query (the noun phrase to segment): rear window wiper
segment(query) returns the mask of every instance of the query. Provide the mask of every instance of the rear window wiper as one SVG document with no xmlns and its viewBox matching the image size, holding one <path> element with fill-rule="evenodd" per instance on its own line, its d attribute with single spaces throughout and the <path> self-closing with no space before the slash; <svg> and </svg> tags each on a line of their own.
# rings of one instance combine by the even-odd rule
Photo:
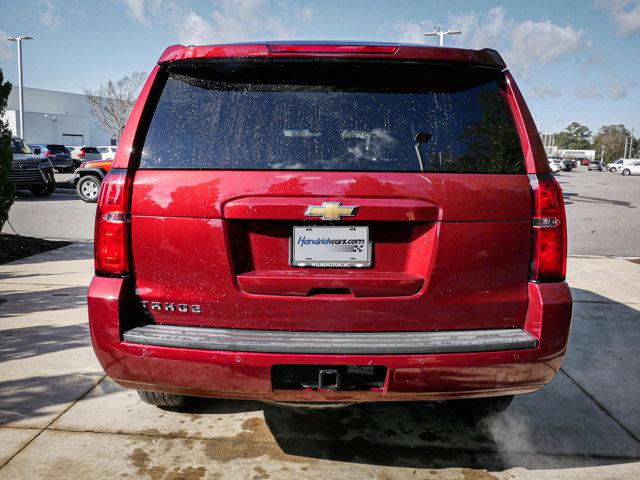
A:
<svg viewBox="0 0 640 480">
<path fill-rule="evenodd" d="M 420 145 L 425 144 L 432 138 L 432 134 L 425 132 L 418 132 L 414 138 L 415 144 L 415 149 L 419 163 L 420 171 L 424 171 L 425 169 L 423 155 L 420 149 Z"/>
</svg>

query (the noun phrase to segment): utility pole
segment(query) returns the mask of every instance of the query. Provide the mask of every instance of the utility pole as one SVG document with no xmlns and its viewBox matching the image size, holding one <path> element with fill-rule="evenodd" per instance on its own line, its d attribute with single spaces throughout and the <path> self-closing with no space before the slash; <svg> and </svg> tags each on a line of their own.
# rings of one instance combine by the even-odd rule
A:
<svg viewBox="0 0 640 480">
<path fill-rule="evenodd" d="M 442 25 L 435 25 L 434 31 L 422 34 L 425 36 L 438 36 L 438 46 L 443 48 L 444 44 L 444 39 L 445 35 L 453 35 L 462 34 L 462 31 L 449 29 L 445 31 L 442 30 Z"/>
<path fill-rule="evenodd" d="M 629 139 L 625 138 L 624 154 L 623 158 L 625 159 L 627 158 L 627 154 L 628 140 Z"/>
<path fill-rule="evenodd" d="M 29 36 L 24 35 L 15 36 L 7 37 L 6 40 L 11 41 L 17 42 L 18 62 L 18 72 L 19 94 L 20 131 L 18 136 L 26 142 L 25 136 L 24 125 L 24 111 L 23 88 L 23 80 L 22 57 L 22 40 L 29 40 L 34 38 Z"/>
</svg>

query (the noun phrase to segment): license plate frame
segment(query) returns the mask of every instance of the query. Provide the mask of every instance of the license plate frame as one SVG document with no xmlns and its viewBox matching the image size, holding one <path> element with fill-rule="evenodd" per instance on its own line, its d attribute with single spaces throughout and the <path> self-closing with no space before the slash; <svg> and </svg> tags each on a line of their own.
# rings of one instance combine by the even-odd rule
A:
<svg viewBox="0 0 640 480">
<path fill-rule="evenodd" d="M 370 230 L 368 226 L 341 225 L 300 225 L 292 227 L 291 234 L 289 238 L 289 262 L 291 266 L 298 267 L 325 268 L 366 268 L 372 266 L 373 252 L 373 243 L 370 236 Z M 300 233 L 311 236 L 310 240 L 314 240 L 324 233 L 327 240 L 341 240 L 340 236 L 346 240 L 363 240 L 364 243 L 344 244 L 325 243 L 304 245 L 299 245 Z M 326 259 L 327 250 L 333 247 L 342 250 L 351 247 L 362 247 L 362 251 L 335 251 L 336 257 L 332 259 Z M 314 256 L 308 256 L 310 249 L 317 246 L 326 250 Z"/>
</svg>

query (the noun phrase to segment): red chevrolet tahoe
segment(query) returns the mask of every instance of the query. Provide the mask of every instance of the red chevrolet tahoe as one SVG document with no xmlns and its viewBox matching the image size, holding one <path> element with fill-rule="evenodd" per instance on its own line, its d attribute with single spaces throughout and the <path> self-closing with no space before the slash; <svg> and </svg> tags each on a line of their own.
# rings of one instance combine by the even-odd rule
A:
<svg viewBox="0 0 640 480">
<path fill-rule="evenodd" d="M 150 75 L 129 118 L 111 171 L 102 182 L 95 229 L 95 275 L 87 297 L 94 350 L 108 375 L 120 385 L 138 390 L 142 399 L 158 406 L 180 407 L 192 396 L 314 403 L 470 399 L 475 409 L 504 410 L 515 394 L 533 392 L 548 383 L 561 365 L 570 332 L 572 301 L 565 277 L 567 239 L 562 191 L 549 169 L 542 143 L 521 94 L 498 52 L 389 44 L 275 43 L 168 47 Z"/>
</svg>

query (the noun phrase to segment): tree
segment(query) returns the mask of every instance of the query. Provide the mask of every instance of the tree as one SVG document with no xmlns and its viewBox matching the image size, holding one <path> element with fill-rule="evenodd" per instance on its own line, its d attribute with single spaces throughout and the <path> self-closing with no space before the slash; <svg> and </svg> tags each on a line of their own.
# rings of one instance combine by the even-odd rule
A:
<svg viewBox="0 0 640 480">
<path fill-rule="evenodd" d="M 576 122 L 574 122 L 569 125 L 561 132 L 555 135 L 555 145 L 563 149 L 572 149 L 583 150 L 591 148 L 591 139 L 592 133 L 589 128 Z"/>
<path fill-rule="evenodd" d="M 6 122 L 3 121 L 4 116 L 12 86 L 9 82 L 4 82 L 3 72 L 0 68 L 0 231 L 8 218 L 8 213 L 14 200 L 14 186 L 8 178 L 12 168 L 11 133 Z"/>
<path fill-rule="evenodd" d="M 486 91 L 479 94 L 477 98 L 478 106 L 483 115 L 481 120 L 468 126 L 459 137 L 467 144 L 466 152 L 458 158 L 449 161 L 452 171 L 483 171 L 493 173 L 518 173 L 523 165 L 522 152 L 518 136 L 512 125 L 510 117 L 496 92 Z"/>
<path fill-rule="evenodd" d="M 598 156 L 600 154 L 602 146 L 604 146 L 604 159 L 606 163 L 609 163 L 623 157 L 625 148 L 624 149 L 625 142 L 630 135 L 630 133 L 623 124 L 616 125 L 606 125 L 600 128 L 600 129 L 594 138 L 594 147 Z"/>
<path fill-rule="evenodd" d="M 126 76 L 115 82 L 110 80 L 103 84 L 95 91 L 84 88 L 82 89 L 87 97 L 92 113 L 98 118 L 101 128 L 119 141 L 122 134 L 123 129 L 140 90 L 145 80 L 146 75 L 142 72 L 134 72 L 130 75 Z"/>
</svg>

